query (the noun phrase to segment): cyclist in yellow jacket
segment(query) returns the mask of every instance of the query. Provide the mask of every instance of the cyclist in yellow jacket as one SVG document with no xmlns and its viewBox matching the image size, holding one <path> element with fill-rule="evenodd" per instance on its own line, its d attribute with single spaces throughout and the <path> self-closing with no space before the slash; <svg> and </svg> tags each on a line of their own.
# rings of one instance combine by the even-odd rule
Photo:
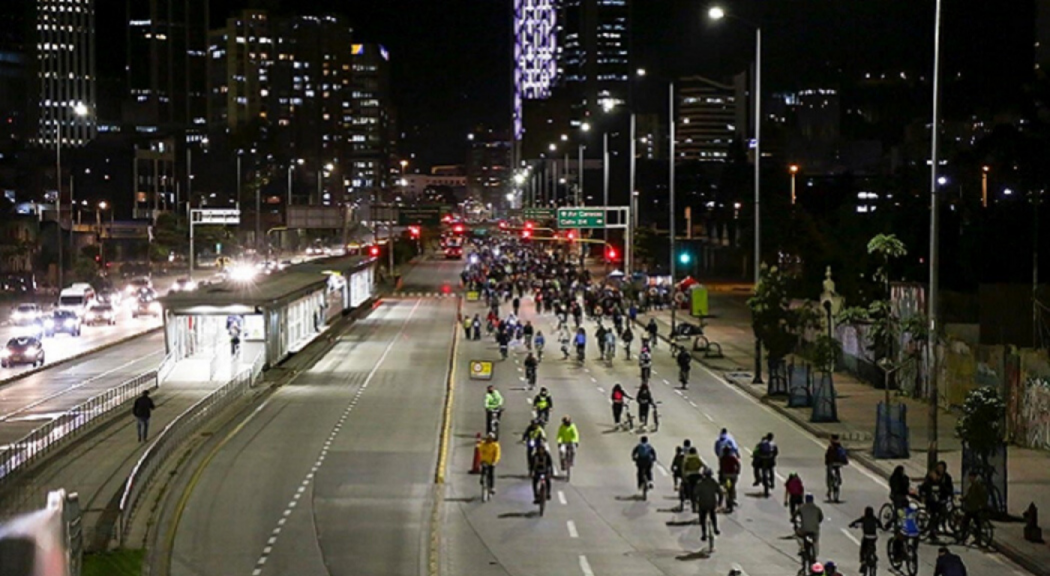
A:
<svg viewBox="0 0 1050 576">
<path fill-rule="evenodd" d="M 562 470 L 566 469 L 566 459 L 570 457 L 574 458 L 576 450 L 578 446 L 580 438 L 577 426 L 572 422 L 570 417 L 566 414 L 563 418 L 557 433 L 557 440 L 560 456 L 560 463 Z"/>
<path fill-rule="evenodd" d="M 481 473 L 487 476 L 491 494 L 495 494 L 495 485 L 494 487 L 495 476 L 494 471 L 501 458 L 501 448 L 495 434 L 490 433 L 483 439 L 478 448 L 480 463 L 481 461 Z"/>
</svg>

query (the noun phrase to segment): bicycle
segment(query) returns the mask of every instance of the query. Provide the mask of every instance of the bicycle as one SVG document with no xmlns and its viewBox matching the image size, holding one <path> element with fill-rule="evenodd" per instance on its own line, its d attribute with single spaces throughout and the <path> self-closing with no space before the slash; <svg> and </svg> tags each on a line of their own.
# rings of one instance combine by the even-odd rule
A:
<svg viewBox="0 0 1050 576">
<path fill-rule="evenodd" d="M 799 534 L 800 544 L 798 555 L 801 562 L 801 568 L 798 574 L 801 576 L 808 576 L 810 573 L 810 568 L 816 561 L 815 544 L 814 535 L 809 533 Z"/>
<path fill-rule="evenodd" d="M 726 475 L 723 480 L 723 485 L 725 497 L 725 510 L 727 514 L 732 512 L 736 505 L 736 475 Z"/>
<path fill-rule="evenodd" d="M 565 481 L 568 482 L 571 480 L 571 470 L 574 463 L 576 452 L 576 447 L 575 443 L 564 443 L 559 445 L 561 465 L 565 475 Z"/>
<path fill-rule="evenodd" d="M 862 576 L 877 576 L 877 571 L 878 558 L 877 555 L 877 543 L 873 542 L 864 555 L 860 568 Z"/>
<path fill-rule="evenodd" d="M 641 379 L 642 383 L 648 384 L 650 380 L 651 376 L 651 366 L 646 365 L 640 367 L 641 373 Z"/>
<path fill-rule="evenodd" d="M 702 525 L 702 531 L 706 529 L 706 533 L 708 538 L 708 554 L 712 553 L 715 549 L 714 544 L 716 533 L 714 522 L 714 516 L 715 512 L 712 511 L 708 513 L 700 512 L 700 518 Z"/>
<path fill-rule="evenodd" d="M 916 576 L 918 571 L 918 538 L 907 538 L 898 531 L 894 536 L 887 540 L 887 555 L 890 564 L 893 569 L 900 572 L 903 567 L 908 576 Z"/>
<path fill-rule="evenodd" d="M 546 503 L 548 499 L 547 484 L 547 477 L 546 472 L 541 472 L 537 480 L 538 484 L 537 489 L 537 496 L 539 508 L 539 515 L 542 517 L 545 511 Z"/>
<path fill-rule="evenodd" d="M 531 390 L 535 389 L 537 378 L 537 372 L 535 368 L 527 368 L 526 371 L 526 377 L 528 384 L 528 389 Z"/>
<path fill-rule="evenodd" d="M 498 440 L 499 434 L 499 429 L 502 409 L 496 409 L 494 410 L 489 410 L 488 425 L 487 434 L 493 434 Z"/>
<path fill-rule="evenodd" d="M 536 347 L 537 356 L 537 360 L 538 362 L 542 362 L 544 345 L 542 344 L 537 344 Z"/>
<path fill-rule="evenodd" d="M 658 405 L 662 403 L 658 401 L 652 403 L 651 406 L 653 426 L 650 431 L 654 433 L 658 431 L 660 425 Z"/>
<path fill-rule="evenodd" d="M 646 501 L 651 481 L 652 465 L 650 465 L 647 469 L 640 466 L 636 466 L 636 473 L 638 485 L 642 492 L 642 499 Z"/>
<path fill-rule="evenodd" d="M 499 348 L 502 360 L 506 360 L 508 356 L 508 346 L 505 344 L 500 344 Z"/>
<path fill-rule="evenodd" d="M 763 488 L 763 494 L 767 499 L 774 487 L 774 470 L 771 464 L 760 463 L 759 468 L 760 482 Z"/>
<path fill-rule="evenodd" d="M 634 430 L 634 417 L 630 409 L 630 403 L 625 399 L 623 403 L 623 412 L 621 417 L 624 419 L 624 430 Z"/>
<path fill-rule="evenodd" d="M 482 493 L 482 502 L 488 502 L 492 494 L 492 489 L 490 475 L 494 473 L 492 465 L 483 463 L 481 467 L 481 479 L 480 481 Z"/>
<path fill-rule="evenodd" d="M 965 545 L 972 535 L 975 544 L 981 548 L 987 548 L 991 547 L 994 536 L 994 527 L 983 512 L 976 514 L 970 519 L 972 520 L 968 525 L 966 521 L 966 515 L 960 508 L 956 508 L 952 514 L 951 522 L 953 525 L 953 530 L 956 541 L 959 544 Z"/>
<path fill-rule="evenodd" d="M 841 466 L 836 464 L 827 465 L 826 476 L 826 481 L 828 500 L 834 503 L 839 503 L 841 485 L 842 483 L 841 470 Z"/>
</svg>

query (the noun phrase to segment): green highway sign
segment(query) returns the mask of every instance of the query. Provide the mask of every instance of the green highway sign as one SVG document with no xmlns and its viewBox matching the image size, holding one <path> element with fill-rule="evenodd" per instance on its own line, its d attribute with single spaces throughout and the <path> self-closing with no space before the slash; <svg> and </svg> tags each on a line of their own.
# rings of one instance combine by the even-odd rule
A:
<svg viewBox="0 0 1050 576">
<path fill-rule="evenodd" d="M 559 228 L 580 228 L 585 229 L 602 228 L 606 227 L 606 207 L 597 207 L 595 208 L 558 208 L 557 223 Z"/>
<path fill-rule="evenodd" d="M 556 213 L 555 208 L 524 208 L 522 212 L 524 220 L 551 220 L 555 219 Z"/>
<path fill-rule="evenodd" d="M 419 225 L 436 226 L 440 224 L 443 208 L 439 205 L 424 205 L 420 206 L 402 206 L 398 208 L 398 225 Z"/>
</svg>

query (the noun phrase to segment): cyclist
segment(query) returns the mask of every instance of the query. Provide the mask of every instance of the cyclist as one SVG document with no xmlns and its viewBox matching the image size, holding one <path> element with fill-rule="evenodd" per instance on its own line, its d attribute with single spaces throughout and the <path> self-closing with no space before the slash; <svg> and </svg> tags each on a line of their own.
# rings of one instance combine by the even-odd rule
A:
<svg viewBox="0 0 1050 576">
<path fill-rule="evenodd" d="M 496 337 L 496 340 L 499 346 L 499 349 L 502 359 L 506 359 L 508 354 L 508 349 L 510 337 L 506 328 L 498 330 Z"/>
<path fill-rule="evenodd" d="M 938 552 L 938 556 L 935 569 L 934 576 L 967 576 L 967 570 L 960 557 L 951 552 L 945 547 L 941 547 Z"/>
<path fill-rule="evenodd" d="M 763 480 L 768 483 L 771 489 L 775 486 L 775 475 L 774 471 L 779 451 L 773 439 L 775 435 L 771 432 L 766 434 L 756 446 L 753 452 L 752 460 L 752 464 L 754 475 L 754 480 L 753 487 L 762 484 Z"/>
<path fill-rule="evenodd" d="M 585 357 L 586 334 L 585 329 L 581 327 L 577 329 L 575 340 L 575 344 L 577 352 L 578 360 L 583 361 Z"/>
<path fill-rule="evenodd" d="M 532 472 L 531 466 L 535 452 L 539 448 L 544 446 L 546 442 L 546 434 L 540 418 L 533 419 L 522 435 L 522 442 L 526 443 L 527 453 L 527 460 L 530 465 L 530 472 Z"/>
<path fill-rule="evenodd" d="M 676 359 L 679 369 L 679 378 L 682 389 L 686 388 L 689 378 L 691 360 L 692 360 L 691 356 L 684 346 L 680 346 Z"/>
<path fill-rule="evenodd" d="M 903 517 L 903 521 L 898 523 L 897 528 L 892 538 L 889 550 L 894 557 L 903 559 L 907 550 L 912 549 L 917 556 L 918 550 L 918 543 L 921 532 L 918 523 L 918 507 L 912 502 L 899 513 Z"/>
<path fill-rule="evenodd" d="M 796 533 L 800 538 L 811 537 L 813 542 L 813 553 L 815 559 L 819 555 L 820 526 L 824 519 L 823 513 L 820 507 L 814 502 L 814 498 L 812 494 L 806 494 L 804 504 L 798 508 L 795 514 L 799 521 Z"/>
<path fill-rule="evenodd" d="M 632 330 L 628 324 L 621 335 L 621 339 L 623 342 L 623 346 L 625 353 L 625 359 L 630 361 L 630 350 L 631 344 L 634 340 L 634 336 Z"/>
<path fill-rule="evenodd" d="M 596 343 L 599 349 L 599 357 L 602 361 L 605 358 L 606 344 L 607 343 L 606 336 L 608 330 L 599 322 L 595 335 Z"/>
<path fill-rule="evenodd" d="M 620 426 L 622 413 L 624 408 L 625 399 L 632 399 L 623 389 L 621 385 L 618 382 L 614 387 L 611 393 L 612 409 L 613 416 L 616 427 Z"/>
<path fill-rule="evenodd" d="M 643 382 L 636 395 L 635 399 L 638 406 L 639 425 L 645 427 L 647 423 L 650 407 L 654 401 L 648 384 Z"/>
<path fill-rule="evenodd" d="M 521 302 L 519 298 L 518 297 L 514 297 L 512 303 L 513 310 L 513 314 L 518 317 Z"/>
<path fill-rule="evenodd" d="M 719 459 L 719 472 L 718 474 L 719 484 L 725 487 L 726 501 L 726 512 L 731 513 L 736 503 L 736 483 L 739 477 L 741 466 L 739 457 L 729 445 L 723 447 L 722 455 Z"/>
<path fill-rule="evenodd" d="M 722 428 L 718 438 L 715 443 L 714 448 L 715 458 L 721 458 L 723 450 L 726 446 L 730 447 L 735 454 L 739 456 L 739 449 L 736 441 L 726 428 Z"/>
<path fill-rule="evenodd" d="M 565 464 L 567 451 L 571 449 L 574 453 L 578 447 L 579 441 L 579 434 L 577 426 L 573 423 L 568 415 L 565 415 L 557 432 L 557 441 L 561 458 L 560 463 L 563 470 L 567 467 Z"/>
<path fill-rule="evenodd" d="M 656 323 L 655 318 L 650 318 L 645 330 L 649 333 L 649 340 L 653 349 L 657 348 L 656 347 L 656 343 L 658 328 Z"/>
<path fill-rule="evenodd" d="M 481 464 L 482 474 L 486 475 L 491 494 L 495 495 L 495 477 L 494 470 L 500 459 L 501 455 L 501 449 L 494 433 L 489 433 L 483 440 L 478 447 L 479 457 Z"/>
<path fill-rule="evenodd" d="M 498 390 L 493 386 L 489 384 L 485 397 L 484 404 L 486 412 L 486 433 L 493 430 L 492 424 L 494 419 L 498 420 L 499 416 L 502 411 L 504 402 L 502 397 Z"/>
<path fill-rule="evenodd" d="M 536 419 L 541 420 L 544 425 L 549 421 L 550 410 L 554 407 L 553 399 L 550 395 L 546 387 L 542 387 L 539 393 L 533 398 L 533 407 L 536 412 Z"/>
<path fill-rule="evenodd" d="M 688 446 L 683 448 L 684 454 L 682 465 L 682 481 L 681 488 L 684 498 L 680 497 L 682 504 L 686 498 L 694 503 L 693 508 L 696 509 L 695 487 L 698 481 L 700 480 L 704 465 L 695 446 Z"/>
<path fill-rule="evenodd" d="M 840 468 L 849 464 L 847 449 L 840 442 L 838 435 L 832 435 L 830 441 L 829 445 L 825 453 L 827 498 L 830 502 L 832 498 L 832 491 L 831 489 L 833 481 L 837 481 L 840 488 L 842 483 L 841 472 Z"/>
<path fill-rule="evenodd" d="M 876 554 L 878 531 L 887 529 L 882 525 L 875 512 L 873 507 L 867 506 L 862 517 L 855 520 L 848 525 L 853 529 L 859 525 L 862 529 L 862 541 L 860 551 L 860 564 L 864 567 L 867 556 Z"/>
<path fill-rule="evenodd" d="M 560 344 L 560 348 L 563 355 L 563 360 L 568 359 L 570 355 L 569 349 L 570 337 L 568 330 L 563 327 L 558 330 L 557 340 Z"/>
<path fill-rule="evenodd" d="M 785 483 L 785 492 L 784 505 L 789 507 L 790 518 L 794 519 L 798 508 L 802 505 L 805 493 L 804 485 L 800 476 L 796 472 L 791 472 L 788 477 Z"/>
<path fill-rule="evenodd" d="M 616 334 L 614 330 L 608 329 L 605 334 L 605 344 L 604 348 L 605 354 L 605 358 L 607 361 L 611 361 L 615 358 L 616 342 Z"/>
<path fill-rule="evenodd" d="M 647 346 L 643 345 L 643 346 L 639 354 L 639 359 L 638 363 L 641 371 L 641 379 L 643 383 L 647 383 L 649 381 L 651 372 L 652 360 L 651 352 Z"/>
<path fill-rule="evenodd" d="M 707 541 L 707 524 L 705 520 L 709 518 L 715 535 L 719 535 L 716 510 L 722 495 L 722 486 L 713 478 L 712 471 L 708 468 L 704 467 L 699 479 L 692 488 L 693 498 L 700 515 L 699 519 L 702 531 L 702 541 Z"/>
<path fill-rule="evenodd" d="M 539 332 L 538 330 L 534 339 L 534 344 L 536 349 L 537 355 L 537 359 L 542 362 L 543 351 L 545 344 L 545 338 L 541 329 Z"/>
<path fill-rule="evenodd" d="M 944 517 L 944 512 L 945 500 L 941 492 L 942 486 L 941 477 L 938 468 L 936 467 L 932 470 L 930 470 L 920 486 L 918 492 L 924 503 L 929 516 L 928 523 L 929 536 L 932 542 L 936 543 L 938 536 L 939 528 L 943 521 Z"/>
<path fill-rule="evenodd" d="M 897 465 L 889 478 L 890 498 L 895 514 L 908 505 L 909 497 L 911 491 L 910 484 L 910 479 L 906 473 L 903 465 Z"/>
<path fill-rule="evenodd" d="M 643 489 L 643 484 L 648 484 L 648 488 L 652 489 L 653 485 L 652 480 L 652 469 L 657 457 L 655 449 L 649 444 L 647 436 L 642 436 L 639 444 L 632 450 L 632 459 L 636 466 L 636 472 L 637 482 L 639 490 Z"/>
<path fill-rule="evenodd" d="M 675 446 L 675 455 L 672 461 L 671 468 L 672 477 L 676 493 L 680 488 L 680 483 L 682 479 L 682 466 L 686 453 L 685 449 L 681 446 Z"/>
<path fill-rule="evenodd" d="M 832 561 L 826 561 L 823 566 L 825 576 L 843 576 L 837 569 L 837 565 Z"/>
<path fill-rule="evenodd" d="M 542 476 L 545 480 L 546 494 L 548 501 L 551 497 L 551 479 L 553 475 L 553 463 L 550 455 L 547 451 L 544 445 L 539 443 L 530 457 L 530 471 L 532 479 L 532 484 L 534 496 L 534 504 L 539 504 L 539 483 Z"/>
<path fill-rule="evenodd" d="M 537 374 L 536 374 L 538 362 L 530 350 L 527 355 L 524 361 L 524 364 L 527 382 L 530 389 L 535 386 Z"/>
</svg>

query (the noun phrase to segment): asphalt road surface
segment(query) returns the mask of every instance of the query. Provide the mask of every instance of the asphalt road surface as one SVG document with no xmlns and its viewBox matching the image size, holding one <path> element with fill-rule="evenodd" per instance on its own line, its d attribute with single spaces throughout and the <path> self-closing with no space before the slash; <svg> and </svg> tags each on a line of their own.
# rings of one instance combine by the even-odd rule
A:
<svg viewBox="0 0 1050 576">
<path fill-rule="evenodd" d="M 663 341 L 654 353 L 653 392 L 660 408 L 660 431 L 648 432 L 661 464 L 654 471 L 655 488 L 644 502 L 636 488 L 631 452 L 642 433 L 614 429 L 609 399 L 613 384 L 621 383 L 632 397 L 640 380 L 636 361 L 624 361 L 622 347 L 611 368 L 598 361 L 593 336 L 596 324 L 586 322 L 589 338 L 586 364 L 578 367 L 574 358 L 563 361 L 553 334 L 553 316 L 535 318 L 531 301 L 526 299 L 522 313 L 547 335 L 547 352 L 538 372 L 538 385 L 550 388 L 555 405 L 547 431 L 552 442 L 561 416 L 569 413 L 581 431 L 581 445 L 570 483 L 556 478 L 545 516 L 538 516 L 526 474 L 525 449 L 517 441 L 531 417 L 530 392 L 525 392 L 522 371 L 523 347 L 512 347 L 511 358 L 501 362 L 492 338 L 459 343 L 453 443 L 442 530 L 442 574 L 489 576 L 556 574 L 562 576 L 647 575 L 726 575 L 734 568 L 749 576 L 795 575 L 801 566 L 783 502 L 783 477 L 797 471 L 824 511 L 820 561 L 835 560 L 844 574 L 859 574 L 859 531 L 847 527 L 870 504 L 878 509 L 888 498 L 888 486 L 879 478 L 854 463 L 843 471 L 842 504 L 824 503 L 823 443 L 694 363 L 689 390 L 676 390 L 677 370 Z M 690 437 L 705 462 L 714 462 L 714 441 L 722 427 L 727 427 L 743 448 L 753 447 L 764 433 L 773 431 L 780 448 L 777 489 L 769 499 L 752 486 L 749 452 L 744 452 L 738 509 L 731 514 L 719 514 L 720 535 L 709 555 L 693 513 L 678 513 L 669 470 L 675 447 Z M 475 434 L 484 428 L 483 400 L 485 383 L 467 379 L 469 359 L 496 360 L 494 383 L 503 393 L 507 406 L 500 433 L 504 457 L 497 469 L 496 496 L 486 504 L 480 501 L 479 476 L 469 474 Z M 973 574 L 1015 575 L 1025 572 L 998 555 L 953 545 Z M 937 548 L 923 543 L 919 553 L 921 575 L 932 575 Z M 880 573 L 888 573 L 884 535 L 879 539 Z M 481 304 L 466 304 L 464 313 L 481 312 Z"/>
<path fill-rule="evenodd" d="M 317 575 L 418 574 L 426 553 L 425 530 L 429 515 L 446 380 L 457 308 L 454 298 L 394 298 L 385 299 L 372 313 L 338 336 L 334 348 L 311 368 L 273 394 L 215 454 L 192 491 L 176 533 L 171 570 L 173 576 L 228 574 Z M 406 274 L 405 282 L 433 292 L 458 279 L 460 264 L 425 261 Z"/>
</svg>

